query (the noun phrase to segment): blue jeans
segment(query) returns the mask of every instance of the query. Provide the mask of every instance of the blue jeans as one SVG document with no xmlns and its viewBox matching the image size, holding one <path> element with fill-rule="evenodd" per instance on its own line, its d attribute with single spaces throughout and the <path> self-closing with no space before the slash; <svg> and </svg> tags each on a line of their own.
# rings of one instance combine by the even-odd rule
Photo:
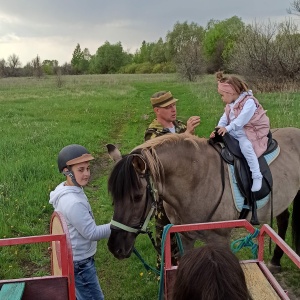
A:
<svg viewBox="0 0 300 300">
<path fill-rule="evenodd" d="M 74 261 L 75 286 L 76 292 L 76 300 L 104 300 L 104 296 L 100 286 L 95 267 L 94 257 L 93 256 L 86 259 L 79 261 Z"/>
</svg>

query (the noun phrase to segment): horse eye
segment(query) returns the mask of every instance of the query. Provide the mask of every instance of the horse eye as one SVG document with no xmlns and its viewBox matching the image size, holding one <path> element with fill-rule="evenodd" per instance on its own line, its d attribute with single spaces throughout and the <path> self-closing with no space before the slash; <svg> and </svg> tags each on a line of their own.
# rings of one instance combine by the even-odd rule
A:
<svg viewBox="0 0 300 300">
<path fill-rule="evenodd" d="M 134 195 L 134 201 L 137 202 L 141 201 L 141 200 L 143 196 L 142 194 L 138 195 Z"/>
</svg>

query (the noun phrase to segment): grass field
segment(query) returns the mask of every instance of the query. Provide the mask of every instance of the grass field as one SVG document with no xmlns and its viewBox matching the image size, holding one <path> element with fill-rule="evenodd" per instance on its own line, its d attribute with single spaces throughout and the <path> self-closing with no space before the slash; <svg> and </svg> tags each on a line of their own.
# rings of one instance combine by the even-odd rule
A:
<svg viewBox="0 0 300 300">
<path fill-rule="evenodd" d="M 137 145 L 143 142 L 144 130 L 154 117 L 149 99 L 153 93 L 162 90 L 170 90 L 179 100 L 177 106 L 179 120 L 185 121 L 192 115 L 201 115 L 201 125 L 196 129 L 196 134 L 202 137 L 208 137 L 223 112 L 223 105 L 216 91 L 216 83 L 213 76 L 206 76 L 194 83 L 182 82 L 172 75 L 83 75 L 62 77 L 63 85 L 58 89 L 57 77 L 46 77 L 41 79 L 25 78 L 10 78 L 0 79 L 0 96 L 1 144 L 0 159 L 2 163 L 0 170 L 0 238 L 48 234 L 49 230 L 49 222 L 53 209 L 48 202 L 50 191 L 65 178 L 58 172 L 56 162 L 58 153 L 63 146 L 74 143 L 82 144 L 88 148 L 96 158 L 92 166 L 93 178 L 86 190 L 91 203 L 97 223 L 109 222 L 113 211 L 110 198 L 107 192 L 107 177 L 113 165 L 106 153 L 105 144 L 110 143 L 118 145 L 124 155 Z M 117 261 L 108 250 L 106 244 L 107 240 L 99 241 L 96 260 L 100 281 L 107 300 L 122 299 L 157 299 L 158 281 L 154 273 L 147 272 L 135 255 L 124 261 Z M 0 279 L 47 275 L 50 271 L 50 263 L 47 245 L 8 247 L 0 249 Z M 255 94 L 269 114 L 272 128 L 292 126 L 300 128 L 300 94 L 296 93 Z M 299 290 L 300 274 L 286 258 L 283 258 L 283 277 L 292 290 Z M 155 262 L 155 252 L 146 236 L 139 236 L 135 245 L 145 260 L 154 266 Z M 291 245 L 290 233 L 287 241 Z"/>
</svg>

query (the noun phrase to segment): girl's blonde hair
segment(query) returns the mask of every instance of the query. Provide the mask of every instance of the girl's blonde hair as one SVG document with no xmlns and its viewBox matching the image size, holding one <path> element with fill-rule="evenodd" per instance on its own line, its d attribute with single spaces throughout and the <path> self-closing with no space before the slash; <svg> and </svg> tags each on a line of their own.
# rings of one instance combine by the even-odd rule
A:
<svg viewBox="0 0 300 300">
<path fill-rule="evenodd" d="M 243 92 L 247 92 L 249 89 L 247 84 L 239 78 L 235 76 L 224 76 L 224 75 L 223 71 L 219 71 L 215 73 L 217 80 L 222 83 L 227 83 L 231 85 L 238 94 L 240 94 Z"/>
</svg>

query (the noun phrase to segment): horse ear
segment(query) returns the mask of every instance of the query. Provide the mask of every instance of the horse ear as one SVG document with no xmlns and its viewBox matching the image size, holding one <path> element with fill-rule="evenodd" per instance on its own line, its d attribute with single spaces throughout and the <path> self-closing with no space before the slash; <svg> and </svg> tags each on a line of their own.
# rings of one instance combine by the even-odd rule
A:
<svg viewBox="0 0 300 300">
<path fill-rule="evenodd" d="M 106 144 L 106 145 L 108 152 L 109 156 L 116 162 L 119 162 L 117 161 L 121 160 L 122 156 L 120 151 L 119 150 L 115 145 L 111 144 Z"/>
<path fill-rule="evenodd" d="M 134 167 L 137 173 L 141 174 L 145 174 L 146 170 L 146 162 L 139 156 L 134 156 L 133 160 L 132 161 Z"/>
</svg>

